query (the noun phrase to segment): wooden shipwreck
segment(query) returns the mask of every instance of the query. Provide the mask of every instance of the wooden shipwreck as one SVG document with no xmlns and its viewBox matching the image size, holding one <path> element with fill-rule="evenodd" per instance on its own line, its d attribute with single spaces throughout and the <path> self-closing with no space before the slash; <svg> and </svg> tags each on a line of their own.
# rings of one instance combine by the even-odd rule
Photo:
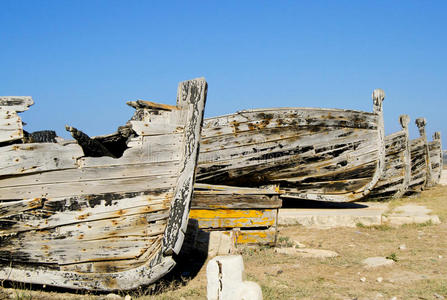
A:
<svg viewBox="0 0 447 300">
<path fill-rule="evenodd" d="M 203 128 L 197 176 L 197 181 L 201 183 L 252 187 L 273 184 L 279 184 L 282 197 L 338 202 L 356 201 L 368 195 L 382 175 L 385 164 L 385 143 L 382 105 L 385 95 L 381 89 L 373 91 L 374 112 L 369 112 L 335 109 L 307 108 L 288 108 L 247 110 L 228 115 L 206 119 Z"/>
<path fill-rule="evenodd" d="M 411 161 L 411 175 L 410 184 L 408 190 L 408 194 L 418 193 L 425 189 L 426 187 L 430 185 L 431 179 L 430 157 L 428 147 L 425 130 L 426 122 L 425 118 L 418 118 L 415 122 L 418 128 L 421 137 L 410 141 Z"/>
<path fill-rule="evenodd" d="M 176 106 L 164 105 L 140 100 L 128 103 L 137 109 L 132 119 L 115 134 L 93 138 L 72 127 L 67 127 L 76 140 L 60 141 L 53 132 L 26 134 L 22 128 L 22 122 L 16 113 L 26 110 L 33 102 L 30 97 L 0 97 L 0 156 L 0 237 L 0 279 L 78 289 L 109 291 L 131 289 L 154 282 L 172 269 L 175 264 L 173 257 L 181 248 L 186 229 L 190 203 L 193 193 L 194 175 L 197 161 L 200 135 L 208 83 L 202 78 L 179 83 Z"/>
<path fill-rule="evenodd" d="M 391 198 L 399 198 L 403 196 L 407 190 L 411 179 L 411 155 L 410 151 L 408 126 L 410 119 L 408 115 L 401 115 L 399 121 L 402 127 L 401 131 L 392 134 L 385 137 L 385 169 L 380 179 L 377 184 L 368 196 L 367 199 L 383 200 Z"/>
<path fill-rule="evenodd" d="M 442 148 L 441 133 L 439 132 L 435 132 L 433 136 L 433 141 L 429 143 L 429 149 L 431 165 L 431 168 L 433 184 L 437 184 L 440 182 L 443 166 L 443 159 Z"/>
</svg>

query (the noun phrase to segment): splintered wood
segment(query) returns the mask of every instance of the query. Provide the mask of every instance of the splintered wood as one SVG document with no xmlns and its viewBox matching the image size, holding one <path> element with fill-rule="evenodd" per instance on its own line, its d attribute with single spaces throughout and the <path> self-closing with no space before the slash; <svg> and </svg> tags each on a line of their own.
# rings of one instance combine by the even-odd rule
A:
<svg viewBox="0 0 447 300">
<path fill-rule="evenodd" d="M 108 291 L 130 289 L 149 284 L 163 276 L 174 266 L 173 255 L 179 252 L 186 229 L 190 203 L 193 192 L 193 184 L 207 88 L 204 78 L 179 83 L 177 106 L 140 101 L 131 104 L 137 110 L 132 120 L 115 134 L 91 138 L 80 130 L 66 126 L 76 141 L 30 143 L 23 132 L 22 122 L 16 113 L 24 110 L 33 103 L 31 97 L 0 97 L 0 195 L 0 265 L 0 278 L 14 281 L 53 285 L 67 288 Z"/>
<path fill-rule="evenodd" d="M 20 97 L 16 96 L 10 96 L 8 97 L 0 97 L 0 143 L 10 142 L 22 139 L 24 136 L 22 121 L 17 113 L 22 112 L 28 109 L 28 107 L 32 105 L 33 101 L 31 97 L 24 96 Z"/>
</svg>

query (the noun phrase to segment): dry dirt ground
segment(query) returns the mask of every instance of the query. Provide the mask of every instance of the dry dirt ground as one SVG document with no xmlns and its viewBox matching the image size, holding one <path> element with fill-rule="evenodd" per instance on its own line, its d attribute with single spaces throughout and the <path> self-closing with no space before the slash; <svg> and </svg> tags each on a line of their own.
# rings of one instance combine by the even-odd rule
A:
<svg viewBox="0 0 447 300">
<path fill-rule="evenodd" d="M 425 205 L 440 217 L 442 223 L 438 225 L 429 224 L 407 225 L 397 228 L 387 226 L 365 227 L 360 224 L 355 228 L 342 228 L 325 230 L 311 229 L 300 226 L 280 227 L 280 239 L 282 246 L 291 246 L 295 240 L 311 248 L 332 250 L 338 253 L 339 257 L 322 259 L 300 257 L 292 255 L 276 254 L 272 248 L 251 248 L 239 249 L 244 258 L 247 280 L 258 282 L 262 288 L 264 299 L 393 299 L 447 299 L 447 186 L 439 186 L 423 193 L 419 197 L 394 200 L 389 204 L 391 208 L 403 204 L 412 203 Z M 178 259 L 183 261 L 171 277 L 157 286 L 128 293 L 133 299 L 206 299 L 206 258 L 196 253 Z M 0 288 L 0 299 L 108 299 L 106 295 L 94 294 L 69 293 L 41 287 L 4 283 L 4 288 Z M 364 268 L 362 259 L 375 256 L 388 257 L 396 261 L 393 265 L 371 269 Z M 124 297 L 127 293 L 116 293 Z"/>
</svg>

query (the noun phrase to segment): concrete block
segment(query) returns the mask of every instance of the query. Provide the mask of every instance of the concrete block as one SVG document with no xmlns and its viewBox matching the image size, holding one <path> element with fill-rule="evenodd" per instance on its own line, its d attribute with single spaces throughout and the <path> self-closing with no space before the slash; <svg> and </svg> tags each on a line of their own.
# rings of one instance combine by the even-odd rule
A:
<svg viewBox="0 0 447 300">
<path fill-rule="evenodd" d="M 239 299 L 244 300 L 261 300 L 263 299 L 262 295 L 262 291 L 261 287 L 257 283 L 250 281 L 244 281 L 241 286 L 239 295 Z"/>
<path fill-rule="evenodd" d="M 258 284 L 251 282 L 243 282 L 243 276 L 244 268 L 242 256 L 238 255 L 231 255 L 227 256 L 218 256 L 209 261 L 206 269 L 207 275 L 207 300 L 255 300 L 262 299 L 262 291 Z"/>
</svg>

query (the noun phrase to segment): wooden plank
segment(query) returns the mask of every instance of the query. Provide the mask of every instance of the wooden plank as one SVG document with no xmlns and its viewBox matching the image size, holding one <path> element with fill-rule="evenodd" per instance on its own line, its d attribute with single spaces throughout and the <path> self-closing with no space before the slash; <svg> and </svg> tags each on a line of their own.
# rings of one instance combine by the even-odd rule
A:
<svg viewBox="0 0 447 300">
<path fill-rule="evenodd" d="M 225 161 L 221 161 L 206 165 L 199 163 L 197 179 L 201 181 L 206 181 L 212 178 L 216 174 L 227 172 L 228 176 L 231 176 L 232 170 L 236 170 L 234 176 L 241 177 L 248 173 L 252 174 L 257 172 L 262 176 L 268 178 L 276 178 L 291 177 L 295 174 L 300 174 L 304 177 L 308 171 L 317 174 L 332 173 L 334 170 L 330 168 L 325 169 L 324 166 L 333 166 L 344 167 L 348 164 L 336 165 L 340 162 L 350 160 L 348 161 L 359 162 L 357 156 L 373 151 L 377 152 L 377 143 L 372 135 L 370 140 L 363 140 L 346 142 L 341 142 L 331 147 L 326 139 L 318 140 L 290 149 L 291 145 L 283 146 L 279 146 L 273 151 L 260 152 L 253 155 L 241 153 L 240 157 L 234 157 Z"/>
<path fill-rule="evenodd" d="M 0 106 L 0 143 L 13 141 L 18 140 L 23 138 L 24 136 L 22 125 L 22 121 L 21 120 L 15 111 L 9 111 L 5 110 L 5 108 Z"/>
<path fill-rule="evenodd" d="M 262 208 L 278 208 L 282 206 L 282 202 L 278 196 L 260 195 L 241 195 L 233 194 L 235 195 L 226 194 L 222 195 L 216 194 L 197 194 L 194 191 L 194 197 L 191 204 L 191 209 L 222 209 L 226 208 L 231 209 L 239 209 Z"/>
<path fill-rule="evenodd" d="M 125 271 L 120 272 L 106 273 L 100 276 L 96 273 L 91 274 L 87 273 L 81 273 L 69 271 L 62 271 L 50 270 L 42 268 L 35 268 L 30 266 L 6 267 L 0 269 L 0 278 L 6 278 L 13 281 L 38 284 L 44 282 L 61 287 L 75 289 L 82 289 L 106 291 L 123 290 L 127 290 L 134 289 L 143 285 L 157 281 L 174 267 L 175 262 L 170 256 L 161 258 L 154 266 L 150 261 L 141 266 Z"/>
<path fill-rule="evenodd" d="M 182 133 L 184 129 L 184 126 L 180 124 L 154 124 L 143 121 L 130 121 L 132 128 L 137 134 L 141 136 L 154 135 L 163 135 L 177 133 Z"/>
<path fill-rule="evenodd" d="M 9 111 L 22 112 L 28 109 L 28 107 L 34 104 L 34 103 L 31 97 L 27 96 L 0 96 L 0 108 L 4 109 Z"/>
<path fill-rule="evenodd" d="M 143 176 L 166 176 L 171 177 L 177 175 L 179 166 L 178 163 L 168 162 L 162 162 L 160 163 L 146 163 L 127 165 L 117 165 L 98 167 L 75 168 L 33 173 L 20 176 L 12 176 L 3 178 L 0 182 L 0 188 L 17 187 L 21 187 L 25 190 L 40 189 L 42 185 L 48 184 L 69 183 L 78 183 L 87 181 L 108 180 L 115 179 L 134 178 Z"/>
<path fill-rule="evenodd" d="M 34 198 L 36 199 L 29 199 L 16 201 L 4 202 L 0 202 L 0 214 L 1 218 L 5 218 L 16 215 L 29 210 L 33 210 L 34 209 L 43 207 L 43 203 L 44 203 L 43 199 L 39 198 Z"/>
<path fill-rule="evenodd" d="M 198 195 L 203 194 L 227 194 L 246 195 L 244 194 L 253 195 L 275 195 L 279 193 L 278 187 L 273 185 L 269 188 L 252 188 L 233 186 L 218 185 L 214 185 L 199 183 L 194 183 L 194 193 Z"/>
<path fill-rule="evenodd" d="M 0 161 L 0 176 L 11 175 L 25 174 L 45 171 L 61 169 L 78 168 L 77 159 L 83 155 L 83 151 L 79 145 L 75 144 L 62 145 L 57 143 L 30 143 L 26 144 L 15 144 L 13 145 L 0 147 L 0 155 L 2 158 Z"/>
<path fill-rule="evenodd" d="M 277 228 L 270 228 L 263 230 L 245 230 L 235 231 L 236 237 L 236 245 L 270 245 L 272 246 L 276 244 L 277 236 Z"/>
<path fill-rule="evenodd" d="M 5 238 L 0 246 L 1 259 L 12 259 L 17 262 L 32 262 L 42 264 L 51 264 L 66 265 L 91 261 L 109 261 L 138 258 L 156 241 L 160 241 L 166 226 L 166 221 L 164 220 L 153 223 L 148 222 L 145 214 L 132 216 L 126 216 L 110 220 L 99 220 L 64 226 L 57 227 L 49 230 L 24 232 L 12 242 Z"/>
<path fill-rule="evenodd" d="M 169 105 L 165 104 L 157 103 L 149 101 L 142 100 L 138 100 L 136 101 L 130 101 L 126 103 L 128 105 L 136 109 L 155 109 L 171 111 L 180 109 L 176 106 Z"/>
<path fill-rule="evenodd" d="M 11 259 L 16 262 L 36 263 L 43 264 L 47 263 L 52 264 L 63 262 L 67 264 L 82 263 L 92 261 L 103 261 L 132 259 L 137 257 L 142 254 L 142 250 L 147 249 L 152 243 L 154 239 L 133 237 L 134 238 L 115 238 L 103 239 L 100 241 L 85 241 L 83 242 L 77 241 L 70 242 L 62 240 L 60 241 L 54 240 L 49 245 L 38 240 L 34 241 L 28 239 L 22 243 L 15 244 L 10 247 L 1 247 L 2 254 L 11 254 L 5 259 Z"/>
<path fill-rule="evenodd" d="M 334 109 L 308 108 L 276 108 L 272 109 L 263 109 L 247 111 L 241 111 L 234 114 L 217 117 L 209 118 L 205 120 L 202 135 L 205 139 L 209 136 L 214 136 L 226 134 L 232 134 L 259 129 L 280 127 L 293 125 L 294 126 L 337 127 L 345 127 L 373 129 L 377 127 L 377 115 L 365 112 Z"/>
<path fill-rule="evenodd" d="M 160 220 L 167 217 L 169 208 L 170 201 L 172 196 L 168 193 L 161 193 L 157 196 L 150 195 L 139 195 L 134 193 L 126 194 L 112 194 L 94 195 L 75 197 L 57 198 L 45 201 L 43 208 L 28 212 L 19 211 L 14 214 L 10 211 L 8 216 L 3 216 L 0 219 L 1 228 L 0 235 L 6 235 L 33 230 L 40 230 L 98 220 L 111 219 L 134 215 L 152 213 L 150 217 L 152 221 Z"/>
<path fill-rule="evenodd" d="M 198 220 L 199 228 L 238 228 L 261 227 L 268 227 L 276 225 L 276 209 L 211 209 L 213 210 L 205 209 L 193 209 L 190 211 L 189 218 Z"/>
<path fill-rule="evenodd" d="M 67 265 L 62 265 L 60 270 L 66 271 L 70 271 L 78 273 L 113 273 L 127 271 L 139 267 L 143 266 L 146 262 L 152 260 L 156 254 L 158 254 L 161 248 L 161 243 L 162 237 L 157 237 L 152 244 L 148 247 L 144 253 L 138 257 L 133 259 L 112 261 L 99 261 L 84 263 L 79 263 Z"/>
<path fill-rule="evenodd" d="M 118 193 L 135 192 L 143 190 L 149 190 L 159 188 L 170 188 L 176 186 L 177 178 L 175 175 L 166 175 L 162 176 L 156 175 L 151 176 L 141 176 L 129 177 L 121 179 L 95 180 L 89 180 L 78 182 L 67 182 L 47 183 L 24 189 L 23 186 L 9 187 L 0 188 L 0 200 L 12 200 L 32 198 L 47 198 L 64 197 L 74 195 L 84 195 L 100 193 Z"/>
</svg>

